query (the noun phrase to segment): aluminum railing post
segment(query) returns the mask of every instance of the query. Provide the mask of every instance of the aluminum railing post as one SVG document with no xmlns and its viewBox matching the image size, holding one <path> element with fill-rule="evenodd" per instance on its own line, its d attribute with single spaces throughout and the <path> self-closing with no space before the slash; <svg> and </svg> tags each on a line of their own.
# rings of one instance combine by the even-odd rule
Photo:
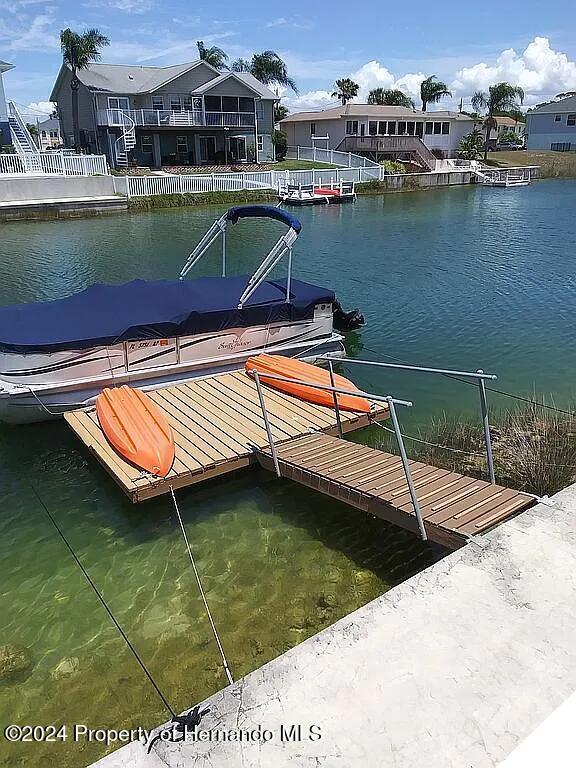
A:
<svg viewBox="0 0 576 768">
<path fill-rule="evenodd" d="M 491 484 L 495 484 L 495 476 L 493 458 L 489 420 L 487 399 L 484 378 L 479 378 L 479 387 L 481 412 L 484 434 L 488 472 Z M 483 370 L 479 369 L 476 373 L 483 374 Z"/>
<path fill-rule="evenodd" d="M 339 405 L 338 401 L 337 394 L 334 390 L 333 395 L 334 406 L 336 418 L 337 423 L 338 435 L 341 439 L 343 437 L 343 433 Z M 332 360 L 328 360 L 330 376 L 331 387 L 335 390 L 335 384 L 334 375 L 333 364 Z"/>
<path fill-rule="evenodd" d="M 279 465 L 274 441 L 271 430 L 266 406 L 258 372 L 254 370 L 254 376 L 256 384 L 257 390 L 266 430 L 275 470 L 277 477 L 281 477 Z"/>
<path fill-rule="evenodd" d="M 387 397 L 387 401 L 392 422 L 408 486 L 422 540 L 428 539 L 420 507 L 417 498 L 412 478 L 408 460 L 395 408 L 393 397 Z"/>
</svg>

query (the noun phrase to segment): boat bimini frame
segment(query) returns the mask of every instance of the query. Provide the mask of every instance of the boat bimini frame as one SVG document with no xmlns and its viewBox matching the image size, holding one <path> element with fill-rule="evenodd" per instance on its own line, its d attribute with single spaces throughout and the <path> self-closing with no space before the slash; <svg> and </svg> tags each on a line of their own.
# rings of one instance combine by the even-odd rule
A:
<svg viewBox="0 0 576 768">
<path fill-rule="evenodd" d="M 180 273 L 180 279 L 184 279 L 217 239 L 222 235 L 222 277 L 226 277 L 226 231 L 229 226 L 236 224 L 240 218 L 270 218 L 285 224 L 289 227 L 288 231 L 279 238 L 262 262 L 249 279 L 245 289 L 239 300 L 238 309 L 242 309 L 244 305 L 287 253 L 288 261 L 286 285 L 286 302 L 290 302 L 290 292 L 292 265 L 292 248 L 302 228 L 300 222 L 289 213 L 276 207 L 254 205 L 230 208 L 226 213 L 216 220 L 190 254 Z"/>
</svg>

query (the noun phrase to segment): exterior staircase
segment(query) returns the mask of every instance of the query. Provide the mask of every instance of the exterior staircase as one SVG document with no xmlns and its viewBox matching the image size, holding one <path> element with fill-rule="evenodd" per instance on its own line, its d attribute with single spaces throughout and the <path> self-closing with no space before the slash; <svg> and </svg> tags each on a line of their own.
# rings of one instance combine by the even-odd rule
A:
<svg viewBox="0 0 576 768">
<path fill-rule="evenodd" d="M 13 146 L 23 162 L 26 172 L 42 172 L 42 165 L 39 150 L 26 126 L 24 121 L 13 102 L 9 102 L 8 107 L 8 118 Z"/>
<path fill-rule="evenodd" d="M 385 155 L 392 155 L 396 157 L 401 154 L 408 154 L 414 163 L 430 171 L 435 170 L 436 166 L 436 158 L 433 154 L 419 137 L 407 135 L 395 136 L 346 136 L 337 149 L 363 155 L 375 160 Z"/>
<path fill-rule="evenodd" d="M 135 146 L 136 142 L 135 122 L 126 112 L 121 112 L 122 132 L 115 144 L 116 166 L 122 168 L 128 168 L 128 155 Z"/>
</svg>

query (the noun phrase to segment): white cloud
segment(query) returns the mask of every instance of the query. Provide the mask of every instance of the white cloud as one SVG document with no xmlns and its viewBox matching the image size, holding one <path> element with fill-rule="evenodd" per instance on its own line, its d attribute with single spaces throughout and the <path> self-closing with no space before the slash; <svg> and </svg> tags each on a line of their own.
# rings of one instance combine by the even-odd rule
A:
<svg viewBox="0 0 576 768">
<path fill-rule="evenodd" d="M 54 112 L 55 104 L 48 101 L 41 101 L 39 102 L 33 102 L 20 109 L 21 113 L 26 116 L 32 118 L 35 122 L 36 118 L 42 120 L 48 118 Z"/>
<path fill-rule="evenodd" d="M 280 17 L 275 19 L 268 22 L 265 26 L 269 28 L 288 25 L 289 23 L 288 19 L 284 17 Z"/>
<path fill-rule="evenodd" d="M 514 49 L 506 49 L 499 55 L 494 64 L 480 62 L 472 66 L 463 68 L 457 72 L 452 85 L 452 90 L 467 97 L 477 90 L 485 90 L 496 82 L 507 81 L 524 89 L 527 95 L 526 103 L 532 103 L 562 91 L 572 90 L 576 88 L 576 62 L 570 61 L 565 54 L 551 49 L 549 39 L 545 37 L 536 37 L 519 56 Z"/>
<path fill-rule="evenodd" d="M 15 52 L 24 51 L 30 52 L 35 51 L 49 53 L 60 48 L 59 36 L 54 32 L 55 22 L 52 14 L 39 14 L 31 20 L 16 26 L 9 26 L 5 20 L 0 19 L 0 41 L 4 41 L 4 50 Z"/>
<path fill-rule="evenodd" d="M 154 4 L 152 0 L 109 0 L 108 5 L 112 8 L 128 13 L 141 14 L 146 12 L 152 8 Z"/>
<path fill-rule="evenodd" d="M 280 93 L 282 97 L 282 103 L 289 108 L 291 112 L 309 111 L 319 109 L 325 109 L 339 104 L 331 95 L 331 91 L 321 90 L 316 90 L 297 95 L 289 94 L 284 96 Z"/>
</svg>

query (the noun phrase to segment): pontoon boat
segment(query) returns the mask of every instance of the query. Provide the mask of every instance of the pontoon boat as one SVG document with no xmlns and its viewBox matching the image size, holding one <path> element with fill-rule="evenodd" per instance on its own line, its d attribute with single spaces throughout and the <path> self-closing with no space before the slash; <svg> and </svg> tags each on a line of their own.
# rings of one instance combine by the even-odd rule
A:
<svg viewBox="0 0 576 768">
<path fill-rule="evenodd" d="M 134 281 L 121 285 L 94 285 L 63 300 L 0 307 L 0 420 L 17 423 L 43 420 L 75 408 L 89 406 L 104 387 L 126 384 L 144 389 L 155 389 L 184 380 L 242 367 L 248 357 L 265 351 L 313 361 L 320 357 L 339 357 L 344 350 L 341 336 L 333 331 L 334 292 L 292 278 L 292 248 L 301 230 L 300 222 L 284 210 L 267 206 L 232 207 L 213 224 L 188 258 L 177 281 Z M 289 227 L 251 276 L 226 276 L 226 230 L 241 218 L 273 218 Z M 183 280 L 218 238 L 222 238 L 222 276 Z M 273 268 L 287 256 L 287 277 L 278 280 L 268 279 Z"/>
</svg>

